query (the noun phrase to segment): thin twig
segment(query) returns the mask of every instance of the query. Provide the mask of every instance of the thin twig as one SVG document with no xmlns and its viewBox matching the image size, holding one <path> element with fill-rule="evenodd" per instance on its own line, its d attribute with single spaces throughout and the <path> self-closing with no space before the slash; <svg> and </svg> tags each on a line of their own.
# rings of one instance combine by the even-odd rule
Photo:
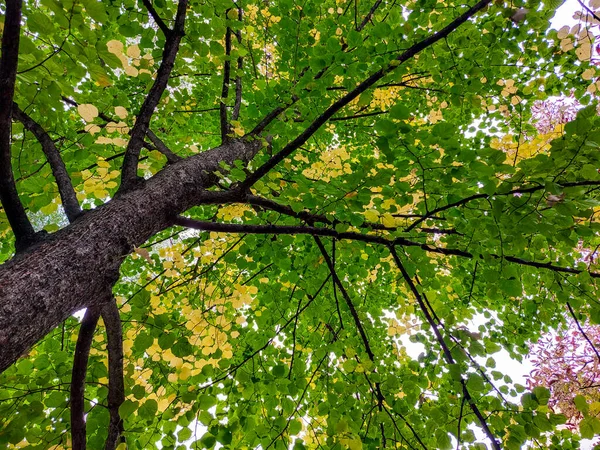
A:
<svg viewBox="0 0 600 450">
<path fill-rule="evenodd" d="M 168 38 L 171 33 L 171 31 L 162 19 L 152 4 L 150 0 L 142 0 L 142 2 L 155 22 L 161 30 L 163 32 L 164 36 Z"/>
<path fill-rule="evenodd" d="M 448 364 L 455 364 L 455 361 L 448 346 L 445 341 L 440 331 L 436 322 L 430 313 L 426 306 L 422 296 L 417 289 L 415 284 L 402 263 L 394 247 L 390 245 L 389 249 L 392 256 L 405 281 L 416 299 L 425 319 L 432 329 L 441 348 L 445 359 Z M 501 450 L 501 446 L 491 431 L 486 420 L 479 409 L 471 395 L 467 387 L 465 380 L 461 378 L 461 382 L 464 398 L 468 403 L 479 422 L 484 432 L 492 444 L 493 448 L 497 450 Z"/>
<path fill-rule="evenodd" d="M 569 311 L 579 330 L 582 335 L 589 344 L 594 352 L 599 362 L 600 362 L 600 354 L 596 347 L 589 337 L 583 329 L 578 319 L 577 318 L 571 305 L 568 301 L 567 306 Z"/>
</svg>

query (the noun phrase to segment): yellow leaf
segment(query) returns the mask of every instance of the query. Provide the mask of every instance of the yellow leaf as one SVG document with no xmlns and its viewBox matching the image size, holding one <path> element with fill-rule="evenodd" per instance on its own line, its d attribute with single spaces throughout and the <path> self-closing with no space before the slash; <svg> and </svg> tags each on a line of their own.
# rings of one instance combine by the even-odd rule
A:
<svg viewBox="0 0 600 450">
<path fill-rule="evenodd" d="M 383 215 L 383 222 L 384 226 L 389 227 L 395 227 L 396 223 L 395 218 L 389 213 L 387 213 Z"/>
<path fill-rule="evenodd" d="M 77 110 L 78 108 L 78 112 L 83 119 L 87 122 L 91 122 L 94 118 L 98 116 L 98 110 L 94 105 L 90 104 L 79 104 Z"/>
<path fill-rule="evenodd" d="M 135 58 L 139 58 L 141 53 L 139 48 L 138 45 L 133 45 L 127 48 L 127 55 L 130 57 Z"/>
<path fill-rule="evenodd" d="M 590 80 L 594 77 L 595 73 L 595 69 L 593 68 L 587 68 L 582 74 L 582 78 L 585 80 Z"/>
<path fill-rule="evenodd" d="M 122 106 L 119 106 L 115 107 L 115 113 L 119 118 L 124 119 L 126 118 L 128 114 L 127 110 L 123 107 Z"/>
<path fill-rule="evenodd" d="M 365 211 L 364 215 L 367 221 L 374 222 L 378 222 L 379 218 L 379 212 L 375 210 L 368 210 L 366 211 Z"/>
<path fill-rule="evenodd" d="M 122 42 L 116 40 L 112 40 L 107 42 L 107 47 L 109 52 L 114 54 L 118 56 L 122 55 L 124 46 Z"/>
<path fill-rule="evenodd" d="M 563 39 L 567 37 L 569 35 L 570 27 L 566 25 L 565 25 L 558 31 L 557 36 L 559 39 Z"/>
<path fill-rule="evenodd" d="M 101 131 L 101 129 L 98 125 L 94 124 L 87 124 L 84 129 L 85 131 L 91 133 L 89 134 L 93 135 Z"/>
<path fill-rule="evenodd" d="M 561 40 L 560 44 L 562 52 L 566 52 L 574 48 L 573 43 L 571 39 L 570 38 L 566 38 L 566 39 Z"/>
<path fill-rule="evenodd" d="M 576 49 L 576 54 L 580 61 L 589 61 L 591 57 L 591 46 L 589 43 L 585 43 L 581 45 Z"/>
<path fill-rule="evenodd" d="M 137 77 L 139 72 L 137 71 L 139 70 L 132 66 L 127 66 L 125 69 L 125 73 L 130 76 L 135 77 Z"/>
</svg>

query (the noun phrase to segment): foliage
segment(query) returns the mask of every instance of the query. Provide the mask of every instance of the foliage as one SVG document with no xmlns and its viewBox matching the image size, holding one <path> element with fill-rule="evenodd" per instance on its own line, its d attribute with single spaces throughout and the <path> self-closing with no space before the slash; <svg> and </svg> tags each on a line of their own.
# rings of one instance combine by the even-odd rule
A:
<svg viewBox="0 0 600 450">
<path fill-rule="evenodd" d="M 515 384 L 494 359 L 502 349 L 520 361 L 540 337 L 562 323 L 567 303 L 583 318 L 599 323 L 598 264 L 582 262 L 580 249 L 599 246 L 600 119 L 592 96 L 600 86 L 593 61 L 594 37 L 580 14 L 581 26 L 557 31 L 548 28 L 556 3 L 481 1 L 473 6 L 451 1 L 227 1 L 39 0 L 24 3 L 12 118 L 12 144 L 8 153 L 18 197 L 10 196 L 10 178 L 4 174 L 0 253 L 9 274 L 16 262 L 65 243 L 71 231 L 104 214 L 138 215 L 168 201 L 170 189 L 206 190 L 190 210 L 173 212 L 167 221 L 145 216 L 143 223 L 160 223 L 148 236 L 108 240 L 127 248 L 117 281 L 102 272 L 79 275 L 78 281 L 107 283 L 117 302 L 85 297 L 86 311 L 74 316 L 64 307 L 64 320 L 0 375 L 0 445 L 9 448 L 103 448 L 142 449 L 229 448 L 295 449 L 456 448 L 578 448 L 580 437 L 600 432 L 600 422 L 593 416 L 580 431 L 563 426 L 568 418 L 553 410 L 548 389 Z M 574 120 L 538 135 L 532 105 L 559 95 L 570 95 L 582 106 Z M 191 178 L 176 178 L 182 164 L 225 153 L 219 167 Z M 8 0 L 4 11 L 1 81 L 10 81 L 9 9 L 21 2 Z M 173 182 L 161 194 L 134 206 L 126 204 L 131 192 L 142 192 L 156 179 Z M 69 279 L 76 269 L 59 272 L 32 267 L 33 277 Z M 259 152 L 248 157 L 234 152 L 259 142 Z M 10 129 L 11 116 L 0 108 L 0 129 Z M 110 250 L 98 244 L 88 256 L 91 262 Z M 513 21 L 514 7 L 529 9 L 523 21 Z M 112 227 L 88 235 L 112 236 Z M 0 324 L 13 320 L 0 308 Z M 27 215 L 9 212 L 21 203 Z M 71 183 L 61 178 L 61 160 Z M 17 223 L 32 223 L 35 235 Z M 74 258 L 80 248 L 64 247 Z"/>
<path fill-rule="evenodd" d="M 585 434 L 585 427 L 598 418 L 596 417 L 600 411 L 600 393 L 598 389 L 600 377 L 599 368 L 599 358 L 596 350 L 599 340 L 600 328 L 596 325 L 582 325 L 572 319 L 565 329 L 556 334 L 552 333 L 540 340 L 533 350 L 532 361 L 535 367 L 528 381 L 530 386 L 546 386 L 550 388 L 551 395 L 548 405 L 555 411 L 559 411 L 567 417 L 569 426 L 574 427 L 580 426 Z"/>
</svg>

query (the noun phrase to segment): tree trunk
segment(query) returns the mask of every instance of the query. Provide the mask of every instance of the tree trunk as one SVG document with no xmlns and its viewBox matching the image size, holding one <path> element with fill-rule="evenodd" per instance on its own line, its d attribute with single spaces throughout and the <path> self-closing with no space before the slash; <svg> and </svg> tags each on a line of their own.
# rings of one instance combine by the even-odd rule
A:
<svg viewBox="0 0 600 450">
<path fill-rule="evenodd" d="M 193 206 L 207 201 L 211 194 L 205 190 L 214 185 L 216 179 L 214 172 L 221 170 L 220 161 L 232 165 L 235 160 L 249 161 L 261 147 L 260 141 L 247 141 L 235 140 L 167 167 L 136 189 L 119 195 L 100 207 L 86 213 L 73 223 L 9 261 L 0 267 L 0 372 L 6 369 L 38 341 L 76 311 L 105 299 L 119 276 L 119 268 L 124 259 L 135 247 L 139 246 L 156 233 L 172 225 L 174 217 Z"/>
</svg>

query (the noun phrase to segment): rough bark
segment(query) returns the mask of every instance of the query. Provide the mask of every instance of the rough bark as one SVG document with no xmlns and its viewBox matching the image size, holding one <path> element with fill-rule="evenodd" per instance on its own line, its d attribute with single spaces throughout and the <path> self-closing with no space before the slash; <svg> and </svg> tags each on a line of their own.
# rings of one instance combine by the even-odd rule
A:
<svg viewBox="0 0 600 450">
<path fill-rule="evenodd" d="M 100 314 L 100 308 L 88 308 L 83 318 L 79 332 L 75 350 L 71 381 L 70 401 L 71 407 L 71 426 L 72 444 L 73 450 L 85 450 L 87 442 L 86 434 L 85 401 L 85 386 L 88 361 L 92 342 Z"/>
<path fill-rule="evenodd" d="M 101 315 L 105 324 L 107 340 L 109 383 L 108 402 L 108 407 L 110 418 L 107 438 L 105 442 L 105 450 L 115 450 L 119 443 L 119 439 L 123 433 L 123 421 L 119 413 L 119 408 L 125 399 L 125 394 L 123 368 L 123 338 L 122 325 L 118 308 L 114 298 L 101 310 Z"/>
<path fill-rule="evenodd" d="M 35 240 L 35 233 L 19 197 L 16 187 L 12 169 L 11 152 L 11 129 L 12 110 L 18 61 L 18 54 L 20 37 L 22 4 L 22 0 L 11 0 L 6 2 L 6 8 L 4 19 L 1 48 L 0 67 L 0 200 L 7 218 L 15 235 L 17 251 L 22 251 Z"/>
<path fill-rule="evenodd" d="M 249 161 L 261 147 L 260 141 L 233 140 L 221 146 L 169 166 L 135 190 L 119 195 L 104 205 L 89 212 L 70 225 L 20 254 L 0 267 L 0 373 L 25 353 L 37 341 L 77 310 L 90 306 L 107 296 L 119 275 L 119 268 L 126 255 L 153 235 L 171 225 L 176 215 L 199 203 L 214 202 L 215 194 L 205 190 L 215 184 L 214 173 L 219 170 L 221 161 L 231 165 L 237 160 Z"/>
</svg>

